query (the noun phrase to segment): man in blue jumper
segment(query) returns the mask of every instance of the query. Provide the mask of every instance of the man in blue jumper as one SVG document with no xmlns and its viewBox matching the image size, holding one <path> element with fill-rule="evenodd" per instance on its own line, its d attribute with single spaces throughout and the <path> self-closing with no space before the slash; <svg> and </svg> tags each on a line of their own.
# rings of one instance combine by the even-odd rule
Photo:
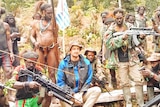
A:
<svg viewBox="0 0 160 107">
<path fill-rule="evenodd" d="M 70 44 L 69 49 L 69 53 L 60 63 L 58 68 L 57 77 L 57 85 L 65 89 L 65 90 L 69 90 L 72 94 L 73 92 L 74 97 L 80 101 L 76 101 L 75 99 L 75 104 L 82 105 L 80 106 L 87 107 L 93 107 L 93 106 L 97 100 L 101 92 L 101 89 L 98 87 L 91 87 L 90 89 L 90 82 L 91 84 L 93 74 L 92 67 L 89 60 L 88 60 L 81 55 L 80 52 L 82 48 L 82 45 L 77 41 L 71 41 Z M 60 104 L 61 102 L 62 107 L 71 107 L 71 105 L 69 105 L 66 103 L 61 101 Z"/>
</svg>

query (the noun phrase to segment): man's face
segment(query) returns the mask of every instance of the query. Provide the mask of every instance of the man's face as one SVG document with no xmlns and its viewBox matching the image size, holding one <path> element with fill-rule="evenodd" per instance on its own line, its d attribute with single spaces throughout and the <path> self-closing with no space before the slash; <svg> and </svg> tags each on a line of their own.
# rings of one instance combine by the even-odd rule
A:
<svg viewBox="0 0 160 107">
<path fill-rule="evenodd" d="M 102 15 L 102 21 L 104 24 L 105 19 L 106 21 L 107 16 L 104 12 Z"/>
<path fill-rule="evenodd" d="M 134 24 L 135 20 L 135 17 L 133 16 L 129 16 L 128 22 Z"/>
<path fill-rule="evenodd" d="M 72 46 L 71 50 L 70 51 L 71 56 L 76 57 L 78 57 L 80 53 L 81 49 L 79 46 Z"/>
<path fill-rule="evenodd" d="M 123 13 L 117 13 L 115 16 L 115 21 L 117 24 L 118 25 L 122 25 L 123 24 L 123 20 L 124 18 L 122 14 Z"/>
<path fill-rule="evenodd" d="M 150 62 L 151 66 L 152 67 L 154 67 L 152 68 L 157 67 L 155 66 L 159 64 L 159 61 L 152 61 Z"/>
<path fill-rule="evenodd" d="M 95 56 L 94 52 L 87 52 L 86 58 L 92 63 L 94 61 L 95 57 Z"/>
<path fill-rule="evenodd" d="M 139 14 L 143 15 L 145 10 L 143 7 L 140 7 L 139 12 Z"/>
<path fill-rule="evenodd" d="M 25 64 L 27 69 L 32 71 L 35 67 L 36 63 L 33 62 L 28 60 L 25 60 Z"/>
<path fill-rule="evenodd" d="M 14 24 L 15 22 L 15 21 L 14 17 L 9 17 L 8 20 L 9 25 L 10 24 Z"/>
<path fill-rule="evenodd" d="M 48 8 L 45 10 L 45 19 L 49 21 L 50 20 L 51 20 L 53 14 L 52 7 Z"/>
<path fill-rule="evenodd" d="M 40 14 L 35 14 L 33 18 L 33 19 L 38 20 L 42 19 L 41 18 Z"/>
</svg>

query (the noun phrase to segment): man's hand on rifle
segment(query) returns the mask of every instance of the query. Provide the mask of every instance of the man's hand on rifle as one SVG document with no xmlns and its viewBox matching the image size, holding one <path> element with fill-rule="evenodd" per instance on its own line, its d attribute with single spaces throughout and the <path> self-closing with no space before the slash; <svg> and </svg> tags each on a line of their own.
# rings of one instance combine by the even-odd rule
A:
<svg viewBox="0 0 160 107">
<path fill-rule="evenodd" d="M 123 40 L 127 40 L 128 39 L 128 35 L 125 33 L 123 36 Z"/>
<path fill-rule="evenodd" d="M 143 33 L 145 32 L 140 32 L 140 34 L 139 38 L 143 39 L 147 36 Z"/>
<path fill-rule="evenodd" d="M 149 69 L 144 69 L 146 70 L 141 70 L 142 75 L 145 77 L 150 77 L 152 73 Z"/>
<path fill-rule="evenodd" d="M 32 81 L 30 82 L 28 82 L 24 84 L 29 86 L 29 88 L 37 88 L 41 86 L 38 82 Z"/>
</svg>

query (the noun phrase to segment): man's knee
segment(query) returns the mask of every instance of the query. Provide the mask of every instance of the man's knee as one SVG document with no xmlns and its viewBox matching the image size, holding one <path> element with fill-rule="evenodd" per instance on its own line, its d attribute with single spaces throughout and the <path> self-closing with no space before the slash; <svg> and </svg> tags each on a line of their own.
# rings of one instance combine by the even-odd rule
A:
<svg viewBox="0 0 160 107">
<path fill-rule="evenodd" d="M 101 91 L 100 87 L 94 86 L 96 87 L 92 87 L 92 92 L 96 94 L 100 94 L 101 92 Z"/>
<path fill-rule="evenodd" d="M 8 79 L 10 79 L 12 75 L 12 71 L 11 67 L 4 67 L 4 71 L 7 78 Z"/>
</svg>

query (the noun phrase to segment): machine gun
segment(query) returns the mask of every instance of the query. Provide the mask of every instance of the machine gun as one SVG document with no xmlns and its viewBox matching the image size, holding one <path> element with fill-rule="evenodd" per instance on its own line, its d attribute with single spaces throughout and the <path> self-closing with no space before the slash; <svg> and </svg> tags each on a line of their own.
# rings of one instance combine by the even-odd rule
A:
<svg viewBox="0 0 160 107">
<path fill-rule="evenodd" d="M 131 28 L 130 29 L 125 31 L 126 32 L 117 32 L 113 33 L 113 36 L 117 37 L 115 36 L 125 35 L 123 34 L 131 35 L 133 40 L 134 45 L 137 46 L 140 44 L 140 43 L 138 39 L 138 35 L 142 34 L 149 35 L 160 36 L 160 34 L 156 33 L 152 28 L 140 27 L 142 28 L 133 27 Z"/>
<path fill-rule="evenodd" d="M 151 107 L 153 105 L 160 103 L 159 100 L 160 102 L 160 95 L 157 95 L 157 96 L 146 103 L 143 107 Z"/>
<path fill-rule="evenodd" d="M 73 103 L 75 102 L 71 101 L 73 99 L 74 100 L 76 99 L 72 96 L 71 92 L 70 92 L 67 90 L 62 89 L 62 88 L 57 86 L 57 85 L 53 83 L 48 80 L 44 79 L 39 75 L 34 73 L 33 72 L 26 69 L 24 71 L 22 68 L 21 72 L 22 74 L 26 74 L 34 78 L 32 79 L 37 82 L 42 86 L 45 87 L 45 88 L 47 91 L 48 92 L 52 91 L 54 96 L 63 101 L 71 105 L 75 104 Z"/>
</svg>

